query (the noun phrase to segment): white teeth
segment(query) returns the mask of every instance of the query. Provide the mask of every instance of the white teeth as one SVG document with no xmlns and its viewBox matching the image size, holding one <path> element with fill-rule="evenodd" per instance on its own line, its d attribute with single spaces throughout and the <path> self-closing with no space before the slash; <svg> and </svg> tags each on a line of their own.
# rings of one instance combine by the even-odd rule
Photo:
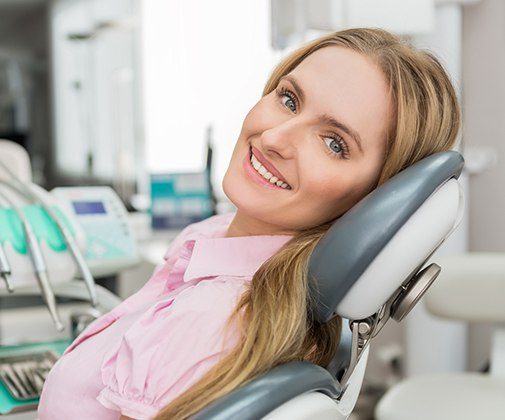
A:
<svg viewBox="0 0 505 420">
<path fill-rule="evenodd" d="M 279 179 L 272 174 L 262 165 L 261 164 L 253 154 L 251 154 L 251 163 L 258 173 L 262 175 L 262 177 L 269 181 L 269 182 L 278 186 L 285 189 L 291 189 L 291 188 L 287 183 L 282 180 Z"/>
</svg>

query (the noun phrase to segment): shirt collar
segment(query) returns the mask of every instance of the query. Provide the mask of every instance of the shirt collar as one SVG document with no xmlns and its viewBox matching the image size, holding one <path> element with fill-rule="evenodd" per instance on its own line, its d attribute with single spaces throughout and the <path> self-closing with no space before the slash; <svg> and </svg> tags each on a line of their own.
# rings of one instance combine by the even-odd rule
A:
<svg viewBox="0 0 505 420">
<path fill-rule="evenodd" d="M 190 260 L 183 277 L 184 283 L 196 278 L 222 275 L 229 276 L 252 277 L 259 267 L 288 241 L 294 236 L 288 235 L 260 235 L 256 236 L 199 238 L 195 240 Z"/>
</svg>

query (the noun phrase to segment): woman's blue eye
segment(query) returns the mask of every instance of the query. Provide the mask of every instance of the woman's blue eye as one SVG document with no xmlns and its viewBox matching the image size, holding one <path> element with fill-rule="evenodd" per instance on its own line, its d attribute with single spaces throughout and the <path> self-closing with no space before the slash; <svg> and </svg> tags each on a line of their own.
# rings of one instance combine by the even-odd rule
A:
<svg viewBox="0 0 505 420">
<path fill-rule="evenodd" d="M 347 145 L 344 140 L 338 137 L 337 138 L 329 136 L 324 137 L 324 141 L 328 147 L 326 149 L 330 155 L 330 156 L 339 158 L 348 159 L 349 157 L 349 151 Z"/>
<path fill-rule="evenodd" d="M 340 143 L 336 140 L 335 139 L 331 139 L 330 147 L 335 153 L 339 153 L 342 152 L 343 149 L 341 143 Z M 332 143 L 334 147 L 331 146 Z"/>
<path fill-rule="evenodd" d="M 283 97 L 287 97 L 288 99 L 285 103 L 284 101 L 284 105 L 288 106 L 289 109 L 294 112 L 296 111 L 296 105 L 293 100 L 288 95 L 284 94 Z M 287 104 L 290 103 L 291 103 L 291 106 Z"/>
<path fill-rule="evenodd" d="M 290 111 L 295 113 L 297 109 L 298 105 L 297 99 L 295 95 L 289 90 L 285 88 L 279 88 L 275 90 L 278 97 L 279 97 L 282 104 L 290 110 Z M 287 98 L 287 100 L 284 99 Z"/>
<path fill-rule="evenodd" d="M 329 135 L 323 136 L 325 142 L 327 146 L 325 149 L 331 157 L 347 159 L 349 158 L 349 150 L 347 144 L 343 138 L 336 134 Z M 298 99 L 294 93 L 288 89 L 280 87 L 275 90 L 275 92 L 283 106 L 288 108 L 291 112 L 296 113 L 298 106 Z M 330 145 L 325 141 L 328 139 L 330 140 Z"/>
</svg>

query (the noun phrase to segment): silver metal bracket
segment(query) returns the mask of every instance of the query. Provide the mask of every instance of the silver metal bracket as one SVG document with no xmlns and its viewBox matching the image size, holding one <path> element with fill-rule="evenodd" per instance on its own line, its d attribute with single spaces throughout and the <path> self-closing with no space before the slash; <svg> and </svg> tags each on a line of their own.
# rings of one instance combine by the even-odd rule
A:
<svg viewBox="0 0 505 420">
<path fill-rule="evenodd" d="M 432 263 L 412 277 L 408 281 L 401 285 L 385 304 L 381 306 L 375 314 L 363 320 L 349 320 L 349 326 L 352 332 L 351 347 L 351 359 L 348 367 L 341 380 L 341 384 L 343 392 L 339 395 L 343 395 L 348 383 L 350 377 L 359 361 L 364 350 L 369 343 L 382 329 L 391 317 L 398 322 L 402 320 L 418 302 L 440 273 L 441 269 L 437 264 Z"/>
</svg>

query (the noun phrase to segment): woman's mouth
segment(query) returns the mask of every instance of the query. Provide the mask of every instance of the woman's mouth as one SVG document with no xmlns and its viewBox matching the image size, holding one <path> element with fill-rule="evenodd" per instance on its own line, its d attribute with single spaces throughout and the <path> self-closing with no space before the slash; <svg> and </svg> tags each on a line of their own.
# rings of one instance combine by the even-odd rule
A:
<svg viewBox="0 0 505 420">
<path fill-rule="evenodd" d="M 245 158 L 243 163 L 246 170 L 252 177 L 255 181 L 265 186 L 277 189 L 291 190 L 292 188 L 286 181 L 275 176 L 266 169 L 253 154 L 251 146 L 248 154 Z"/>
</svg>

